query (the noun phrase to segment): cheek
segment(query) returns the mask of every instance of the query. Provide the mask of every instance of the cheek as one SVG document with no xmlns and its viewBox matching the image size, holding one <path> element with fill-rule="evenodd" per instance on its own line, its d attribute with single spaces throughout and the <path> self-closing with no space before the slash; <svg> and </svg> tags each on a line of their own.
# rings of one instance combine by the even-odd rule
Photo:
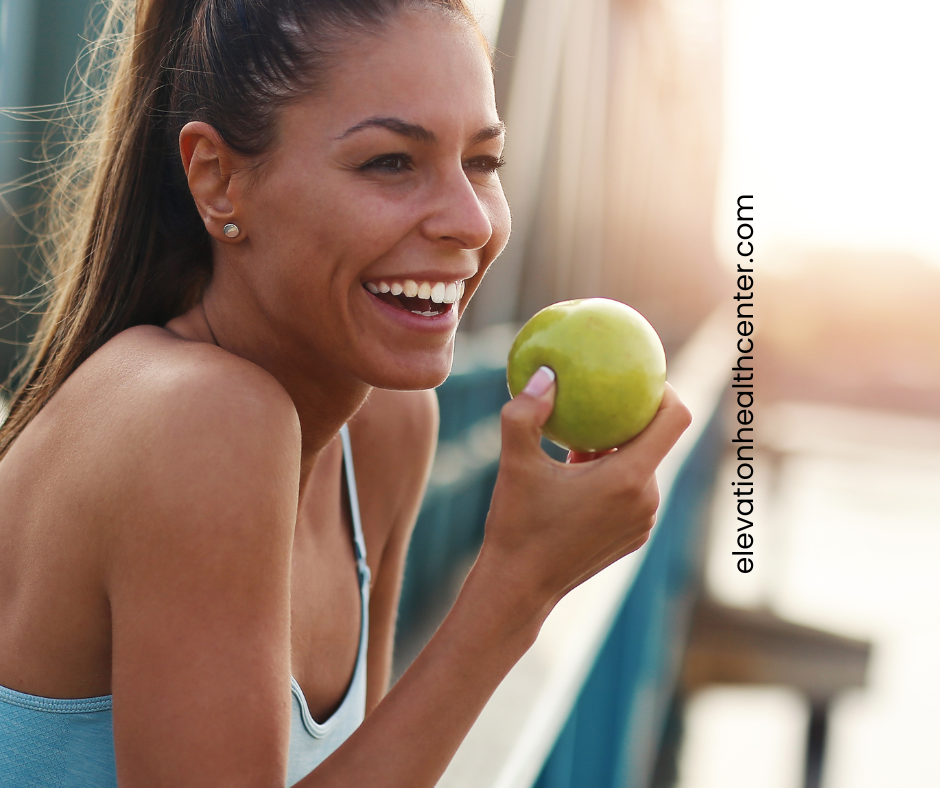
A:
<svg viewBox="0 0 940 788">
<path fill-rule="evenodd" d="M 390 200 L 379 194 L 365 194 L 355 189 L 307 188 L 294 190 L 290 199 L 280 200 L 270 206 L 265 240 L 277 249 L 292 277 L 318 282 L 320 287 L 346 286 L 351 279 L 358 278 L 363 269 L 386 253 L 398 243 L 413 221 L 412 211 L 401 201 Z"/>
<path fill-rule="evenodd" d="M 306 232 L 311 238 L 310 248 L 318 254 L 362 266 L 368 264 L 388 251 L 405 236 L 415 222 L 414 207 L 406 201 L 393 199 L 379 191 L 367 191 L 352 188 L 344 190 L 336 189 L 318 193 L 311 203 L 311 210 L 305 221 Z"/>
<path fill-rule="evenodd" d="M 490 261 L 501 253 L 509 239 L 511 228 L 511 216 L 509 206 L 501 187 L 491 192 L 482 200 L 492 227 L 492 235 L 488 245 L 488 257 Z"/>
</svg>

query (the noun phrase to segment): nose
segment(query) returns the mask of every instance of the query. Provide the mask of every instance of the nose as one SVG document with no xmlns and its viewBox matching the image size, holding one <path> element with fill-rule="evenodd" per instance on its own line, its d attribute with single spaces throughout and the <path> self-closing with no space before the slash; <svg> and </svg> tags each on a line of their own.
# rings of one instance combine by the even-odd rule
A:
<svg viewBox="0 0 940 788">
<path fill-rule="evenodd" d="M 439 179 L 436 186 L 431 208 L 422 224 L 422 233 L 431 240 L 448 242 L 462 249 L 473 250 L 482 248 L 493 236 L 493 224 L 484 204 L 480 199 L 462 167 Z"/>
</svg>

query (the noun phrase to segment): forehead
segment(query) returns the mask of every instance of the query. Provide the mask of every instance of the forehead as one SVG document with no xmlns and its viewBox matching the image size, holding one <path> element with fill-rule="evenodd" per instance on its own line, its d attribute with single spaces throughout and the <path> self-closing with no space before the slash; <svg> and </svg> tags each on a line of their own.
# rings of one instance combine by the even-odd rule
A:
<svg viewBox="0 0 940 788">
<path fill-rule="evenodd" d="M 288 126 L 302 125 L 310 132 L 315 126 L 333 137 L 368 117 L 383 116 L 398 117 L 426 127 L 440 134 L 449 130 L 470 135 L 498 121 L 490 62 L 480 35 L 465 22 L 435 10 L 407 11 L 395 18 L 378 33 L 360 35 L 345 43 L 342 53 L 332 65 L 326 89 L 295 104 L 284 119 Z"/>
</svg>

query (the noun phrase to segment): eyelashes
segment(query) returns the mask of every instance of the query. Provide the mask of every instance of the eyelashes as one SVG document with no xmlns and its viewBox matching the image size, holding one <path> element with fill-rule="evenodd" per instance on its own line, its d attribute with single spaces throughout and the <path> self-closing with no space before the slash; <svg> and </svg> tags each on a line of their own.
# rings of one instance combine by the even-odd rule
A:
<svg viewBox="0 0 940 788">
<path fill-rule="evenodd" d="M 392 174 L 413 170 L 415 167 L 413 158 L 408 153 L 391 153 L 378 156 L 371 159 L 358 167 L 358 171 Z M 494 174 L 505 164 L 505 160 L 501 157 L 485 155 L 472 158 L 464 162 L 464 169 L 487 174 Z"/>
<path fill-rule="evenodd" d="M 393 154 L 383 154 L 373 158 L 358 167 L 360 171 L 368 171 L 388 173 L 402 172 L 413 168 L 413 161 L 410 155 L 403 153 L 397 153 Z"/>
<path fill-rule="evenodd" d="M 464 164 L 464 168 L 472 168 L 482 172 L 491 173 L 495 173 L 505 165 L 505 161 L 502 157 L 486 156 L 482 156 L 473 158 Z"/>
</svg>

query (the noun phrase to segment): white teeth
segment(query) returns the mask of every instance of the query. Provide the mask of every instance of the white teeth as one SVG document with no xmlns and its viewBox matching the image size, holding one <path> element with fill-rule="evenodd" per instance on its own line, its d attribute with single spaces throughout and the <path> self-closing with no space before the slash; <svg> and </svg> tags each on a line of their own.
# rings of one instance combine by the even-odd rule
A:
<svg viewBox="0 0 940 788">
<path fill-rule="evenodd" d="M 390 293 L 394 296 L 416 297 L 429 300 L 435 303 L 453 303 L 463 297 L 465 290 L 465 281 L 453 282 L 418 282 L 412 279 L 408 279 L 403 282 L 396 281 L 392 282 L 383 281 L 363 283 L 372 294 L 383 294 Z"/>
</svg>

